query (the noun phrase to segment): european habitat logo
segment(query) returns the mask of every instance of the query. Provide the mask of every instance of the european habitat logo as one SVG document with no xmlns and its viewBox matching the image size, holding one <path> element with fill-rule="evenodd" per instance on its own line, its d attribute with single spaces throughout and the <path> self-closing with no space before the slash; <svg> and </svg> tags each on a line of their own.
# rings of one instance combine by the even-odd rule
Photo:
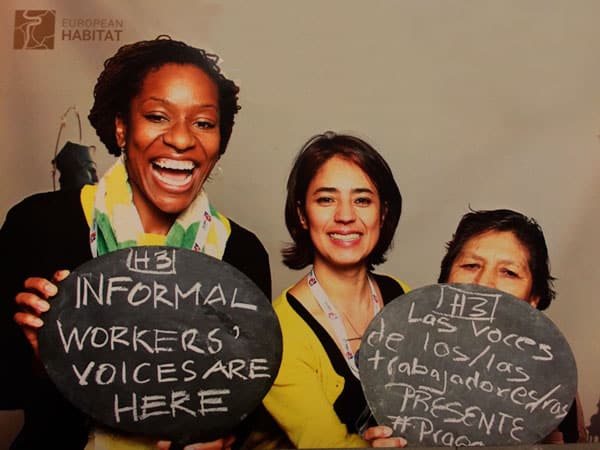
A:
<svg viewBox="0 0 600 450">
<path fill-rule="evenodd" d="M 53 10 L 15 10 L 14 38 L 13 49 L 54 49 L 57 42 L 74 41 L 120 41 L 124 30 L 124 20 L 119 18 L 93 17 L 66 17 L 57 19 L 57 12 Z"/>
</svg>

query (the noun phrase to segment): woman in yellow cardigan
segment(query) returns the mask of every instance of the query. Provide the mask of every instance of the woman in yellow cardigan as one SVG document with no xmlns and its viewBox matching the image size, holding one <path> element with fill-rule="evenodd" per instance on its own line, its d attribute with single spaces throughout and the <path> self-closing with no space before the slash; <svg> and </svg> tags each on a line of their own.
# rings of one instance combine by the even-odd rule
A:
<svg viewBox="0 0 600 450">
<path fill-rule="evenodd" d="M 280 370 L 272 388 L 264 400 L 264 405 L 284 432 L 292 445 L 298 448 L 402 447 L 407 443 L 403 438 L 391 436 L 391 428 L 373 425 L 361 434 L 359 420 L 366 407 L 366 402 L 362 391 L 355 357 L 363 334 L 374 315 L 387 303 L 407 291 L 407 285 L 392 277 L 374 273 L 372 268 L 385 260 L 384 256 L 391 244 L 401 213 L 401 195 L 390 168 L 378 152 L 367 143 L 356 137 L 327 132 L 309 139 L 297 157 L 287 183 L 286 224 L 294 243 L 283 250 L 284 264 L 293 269 L 312 268 L 295 285 L 285 290 L 274 303 L 283 334 L 283 357 Z"/>
</svg>

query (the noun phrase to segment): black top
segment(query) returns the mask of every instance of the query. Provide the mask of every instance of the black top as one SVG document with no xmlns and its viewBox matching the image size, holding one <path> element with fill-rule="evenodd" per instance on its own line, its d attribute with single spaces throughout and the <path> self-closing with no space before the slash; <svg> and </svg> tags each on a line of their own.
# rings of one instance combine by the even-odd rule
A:
<svg viewBox="0 0 600 450">
<path fill-rule="evenodd" d="M 0 253 L 5 259 L 3 280 L 0 284 L 0 386 L 0 409 L 24 409 L 24 426 L 10 449 L 46 448 L 83 449 L 86 443 L 91 424 L 87 418 L 64 399 L 35 361 L 29 344 L 19 327 L 13 321 L 16 305 L 14 300 L 16 293 L 23 290 L 23 282 L 27 277 L 38 276 L 51 279 L 56 270 L 65 269 L 72 270 L 92 258 L 89 242 L 89 228 L 82 208 L 79 190 L 63 190 L 32 195 L 10 209 L 0 232 Z M 231 264 L 246 275 L 271 299 L 271 280 L 268 253 L 254 234 L 230 220 L 231 232 L 224 253 L 223 260 Z"/>
</svg>

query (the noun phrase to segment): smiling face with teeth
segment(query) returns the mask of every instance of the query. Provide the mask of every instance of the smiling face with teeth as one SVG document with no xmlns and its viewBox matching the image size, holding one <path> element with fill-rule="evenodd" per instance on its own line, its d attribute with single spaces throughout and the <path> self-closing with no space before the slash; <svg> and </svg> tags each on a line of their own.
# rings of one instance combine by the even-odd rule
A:
<svg viewBox="0 0 600 450">
<path fill-rule="evenodd" d="M 120 116 L 116 120 L 116 136 L 118 145 L 126 148 L 126 164 L 134 202 L 139 213 L 146 232 L 166 234 L 178 214 L 188 207 L 200 191 L 219 157 L 220 134 L 219 123 L 219 99 L 217 86 L 207 74 L 194 65 L 170 63 L 148 73 L 145 78 L 140 93 L 131 101 L 129 115 L 125 121 Z"/>
<path fill-rule="evenodd" d="M 304 228 L 308 230 L 315 249 L 314 263 L 315 267 L 322 264 L 338 267 L 355 267 L 364 265 L 367 258 L 379 240 L 382 221 L 381 205 L 378 191 L 373 182 L 359 166 L 351 160 L 336 155 L 325 162 L 319 169 L 311 181 L 306 194 L 305 213 L 298 211 Z"/>
</svg>

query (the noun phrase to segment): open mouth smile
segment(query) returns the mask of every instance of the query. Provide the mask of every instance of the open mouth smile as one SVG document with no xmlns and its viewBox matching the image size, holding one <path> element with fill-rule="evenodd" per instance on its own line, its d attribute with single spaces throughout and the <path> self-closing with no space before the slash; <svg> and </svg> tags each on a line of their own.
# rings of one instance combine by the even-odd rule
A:
<svg viewBox="0 0 600 450">
<path fill-rule="evenodd" d="M 184 186 L 191 180 L 196 164 L 191 161 L 183 161 L 163 158 L 152 161 L 152 168 L 158 179 L 162 182 L 166 184 L 178 187 Z"/>
</svg>

